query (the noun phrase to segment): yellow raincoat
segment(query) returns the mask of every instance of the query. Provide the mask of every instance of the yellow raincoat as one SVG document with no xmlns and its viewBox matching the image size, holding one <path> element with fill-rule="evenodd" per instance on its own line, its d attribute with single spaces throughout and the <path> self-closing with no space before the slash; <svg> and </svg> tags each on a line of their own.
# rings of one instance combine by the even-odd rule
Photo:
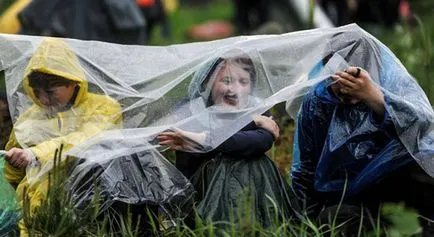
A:
<svg viewBox="0 0 434 237">
<path fill-rule="evenodd" d="M 29 148 L 40 163 L 42 168 L 50 162 L 51 163 L 56 149 L 63 143 L 65 152 L 76 145 L 84 142 L 101 131 L 114 128 L 119 128 L 122 124 L 121 108 L 118 102 L 107 96 L 88 92 L 88 84 L 83 70 L 77 57 L 64 41 L 50 38 L 43 41 L 37 49 L 25 70 L 23 84 L 24 90 L 34 103 L 31 107 L 20 115 L 16 122 L 6 147 L 7 151 L 14 147 Z M 35 96 L 29 84 L 28 75 L 33 71 L 37 71 L 60 76 L 66 79 L 78 82 L 79 90 L 72 107 L 68 110 L 53 115 L 49 115 Z M 16 187 L 18 198 L 22 201 L 24 188 L 26 188 L 32 212 L 38 206 L 46 194 L 48 183 L 45 175 L 33 185 L 28 184 L 25 169 L 17 169 L 6 163 L 4 173 L 7 180 Z M 26 235 L 24 225 L 20 222 L 21 235 Z"/>
</svg>

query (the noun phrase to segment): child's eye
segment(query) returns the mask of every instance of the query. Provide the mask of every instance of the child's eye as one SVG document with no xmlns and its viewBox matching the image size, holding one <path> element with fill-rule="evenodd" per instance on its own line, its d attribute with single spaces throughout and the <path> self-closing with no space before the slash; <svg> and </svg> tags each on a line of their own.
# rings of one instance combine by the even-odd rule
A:
<svg viewBox="0 0 434 237">
<path fill-rule="evenodd" d="M 247 79 L 243 79 L 239 82 L 243 85 L 247 85 L 249 82 L 249 80 Z"/>
<path fill-rule="evenodd" d="M 223 79 L 224 84 L 229 85 L 231 83 L 232 79 L 231 77 L 227 76 L 226 75 Z"/>
</svg>

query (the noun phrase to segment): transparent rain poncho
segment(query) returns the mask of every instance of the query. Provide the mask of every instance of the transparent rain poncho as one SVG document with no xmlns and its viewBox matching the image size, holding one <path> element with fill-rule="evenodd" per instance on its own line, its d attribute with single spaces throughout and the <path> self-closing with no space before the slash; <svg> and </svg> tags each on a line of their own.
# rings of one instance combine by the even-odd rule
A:
<svg viewBox="0 0 434 237">
<path fill-rule="evenodd" d="M 79 158 L 83 161 L 73 172 L 78 177 L 97 166 L 102 168 L 101 182 L 108 188 L 111 198 L 131 203 L 150 202 L 162 204 L 183 196 L 188 196 L 189 183 L 161 154 L 168 147 L 160 146 L 156 137 L 163 131 L 182 131 L 193 145 L 184 147 L 188 152 L 208 152 L 216 148 L 234 134 L 252 121 L 253 116 L 262 114 L 277 103 L 287 102 L 287 111 L 295 119 L 303 97 L 314 85 L 327 79 L 338 70 L 344 70 L 350 65 L 364 68 L 386 96 L 386 109 L 391 116 L 399 138 L 407 151 L 430 175 L 434 176 L 433 118 L 434 114 L 431 105 L 420 87 L 392 53 L 379 41 L 354 24 L 339 28 L 312 30 L 272 36 L 244 36 L 209 42 L 187 44 L 162 47 L 128 46 L 100 42 L 65 39 L 67 46 L 77 57 L 88 84 L 88 92 L 105 95 L 120 103 L 122 115 L 122 128 L 108 127 L 93 135 L 77 142 L 57 139 L 57 143 L 75 143 L 64 153 Z M 212 85 L 203 85 L 195 79 L 197 73 L 205 73 L 219 58 L 234 55 L 247 55 L 253 63 L 256 75 L 254 87 L 244 99 L 245 103 L 229 107 L 208 104 Z M 40 37 L 0 35 L 0 70 L 5 70 L 7 91 L 11 115 L 14 122 L 29 109 L 33 102 L 26 94 L 22 86 L 23 76 L 30 59 L 44 39 Z M 333 136 L 332 145 L 343 144 L 353 132 L 363 132 L 350 121 L 338 120 L 330 132 Z M 26 172 L 30 183 L 42 179 L 52 166 L 52 162 L 47 162 L 36 171 Z M 22 148 L 30 148 L 35 145 L 30 141 L 40 139 L 36 130 L 23 141 L 17 140 Z M 325 57 L 330 58 L 313 78 L 308 76 Z M 37 129 L 38 121 L 34 120 L 35 126 L 27 129 Z M 82 125 L 77 123 L 76 128 Z"/>
</svg>

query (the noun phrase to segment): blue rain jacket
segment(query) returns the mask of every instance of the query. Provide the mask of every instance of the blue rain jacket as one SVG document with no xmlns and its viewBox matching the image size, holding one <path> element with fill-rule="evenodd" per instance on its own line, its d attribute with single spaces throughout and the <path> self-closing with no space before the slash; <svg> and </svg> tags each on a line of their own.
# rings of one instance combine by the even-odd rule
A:
<svg viewBox="0 0 434 237">
<path fill-rule="evenodd" d="M 433 141 L 434 135 L 429 131 L 432 124 L 432 109 L 424 93 L 417 83 L 405 70 L 384 46 L 380 45 L 374 52 L 375 57 L 370 57 L 373 62 L 366 62 L 365 56 L 363 64 L 358 66 L 369 65 L 371 75 L 378 79 L 374 80 L 384 93 L 385 103 L 385 115 L 381 122 L 375 119 L 371 110 L 363 104 L 351 105 L 342 104 L 339 99 L 335 97 L 329 86 L 330 80 L 324 80 L 311 89 L 304 97 L 297 119 L 293 158 L 293 165 L 291 170 L 292 188 L 298 198 L 303 199 L 308 207 L 325 200 L 315 200 L 317 193 L 342 193 L 346 186 L 346 198 L 357 194 L 368 186 L 380 180 L 390 172 L 414 160 L 418 162 L 425 170 L 429 169 L 426 164 L 432 159 L 434 150 Z M 322 61 L 311 72 L 309 76 L 314 77 L 323 69 Z"/>
</svg>

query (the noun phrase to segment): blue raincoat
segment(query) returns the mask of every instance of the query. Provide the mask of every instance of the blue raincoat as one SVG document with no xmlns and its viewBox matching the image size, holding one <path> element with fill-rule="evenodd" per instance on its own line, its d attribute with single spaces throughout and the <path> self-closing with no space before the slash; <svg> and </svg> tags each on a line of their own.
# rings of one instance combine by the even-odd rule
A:
<svg viewBox="0 0 434 237">
<path fill-rule="evenodd" d="M 311 89 L 308 94 L 304 96 L 303 103 L 298 114 L 295 137 L 293 163 L 291 172 L 292 182 L 292 189 L 297 197 L 305 202 L 306 207 L 312 207 L 323 201 L 318 194 L 335 193 L 338 200 L 344 190 L 347 198 L 356 195 L 391 172 L 415 160 L 429 173 L 432 167 L 428 165 L 433 156 L 434 150 L 432 128 L 433 115 L 432 108 L 424 93 L 417 83 L 384 45 L 376 45 L 368 39 L 358 39 L 336 52 L 346 60 L 349 65 L 359 66 L 367 69 L 373 80 L 381 89 L 384 95 L 385 103 L 385 114 L 381 121 L 375 119 L 371 110 L 363 104 L 351 105 L 344 105 L 331 91 L 329 79 L 323 81 Z M 311 72 L 309 76 L 314 77 L 318 75 L 324 67 L 323 59 Z"/>
</svg>

